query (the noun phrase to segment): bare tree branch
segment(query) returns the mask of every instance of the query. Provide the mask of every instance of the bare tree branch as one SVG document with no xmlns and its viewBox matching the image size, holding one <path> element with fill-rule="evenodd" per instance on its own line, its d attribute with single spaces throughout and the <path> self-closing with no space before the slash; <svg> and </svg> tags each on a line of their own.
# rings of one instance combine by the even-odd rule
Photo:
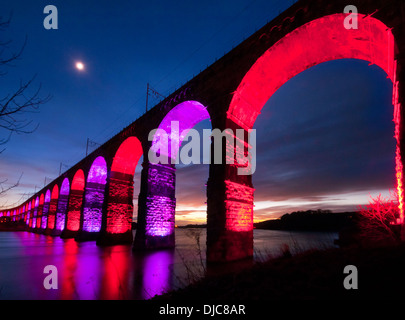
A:
<svg viewBox="0 0 405 320">
<path fill-rule="evenodd" d="M 399 203 L 397 191 L 396 190 L 390 190 L 390 197 L 385 198 L 380 194 L 375 198 L 371 198 L 368 205 L 359 207 L 360 220 L 359 222 L 360 234 L 362 238 L 372 242 L 391 241 L 395 241 L 399 238 L 392 227 L 395 223 L 399 216 L 399 209 L 398 205 Z"/>
<path fill-rule="evenodd" d="M 1 86 L 0 89 L 0 128 L 6 133 L 4 137 L 0 136 L 0 155 L 7 149 L 4 146 L 9 142 L 13 133 L 20 134 L 26 134 L 34 132 L 38 127 L 39 123 L 35 125 L 30 117 L 27 117 L 28 114 L 38 112 L 41 105 L 49 101 L 51 97 L 49 95 L 44 98 L 40 96 L 41 84 L 35 89 L 32 89 L 36 75 L 34 75 L 29 81 L 21 81 L 18 87 L 10 93 L 1 93 Z M 0 40 L 0 76 L 8 75 L 6 69 L 15 66 L 14 63 L 21 58 L 23 52 L 26 47 L 27 41 L 27 37 L 25 37 L 23 44 L 16 50 L 11 49 L 13 40 Z M 0 180 L 0 197 L 4 197 L 10 190 L 18 186 L 22 176 L 22 173 L 20 177 L 15 183 L 8 184 L 7 179 Z M 0 16 L 0 33 L 6 31 L 10 24 L 12 13 L 7 20 Z"/>
</svg>

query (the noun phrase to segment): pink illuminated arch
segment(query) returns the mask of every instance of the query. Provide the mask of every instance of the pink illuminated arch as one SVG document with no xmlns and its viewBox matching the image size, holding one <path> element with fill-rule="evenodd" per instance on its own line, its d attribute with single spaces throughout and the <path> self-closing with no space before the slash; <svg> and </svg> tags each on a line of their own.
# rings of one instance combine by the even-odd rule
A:
<svg viewBox="0 0 405 320">
<path fill-rule="evenodd" d="M 44 194 L 41 194 L 40 198 L 39 199 L 39 205 L 45 204 L 44 203 L 44 198 L 45 200 Z"/>
<path fill-rule="evenodd" d="M 84 188 L 85 182 L 85 178 L 83 170 L 79 169 L 74 176 L 72 183 L 71 190 L 81 190 L 81 192 Z"/>
<path fill-rule="evenodd" d="M 393 82 L 393 96 L 396 146 L 396 174 L 400 213 L 403 222 L 403 204 L 404 200 L 402 182 L 402 163 L 399 146 L 400 108 L 398 101 L 398 82 L 396 78 L 396 68 L 397 64 L 394 58 L 395 44 L 394 37 L 390 29 L 382 22 L 372 17 L 359 14 L 358 29 L 344 29 L 343 22 L 346 16 L 344 13 L 329 15 L 309 22 L 289 33 L 266 51 L 253 65 L 243 78 L 234 94 L 227 114 L 228 118 L 243 128 L 247 130 L 252 128 L 258 115 L 265 104 L 270 98 L 283 84 L 296 75 L 315 65 L 332 60 L 347 58 L 365 60 L 382 68 Z"/>
<path fill-rule="evenodd" d="M 66 230 L 71 231 L 78 231 L 80 226 L 80 215 L 83 199 L 83 194 L 85 183 L 85 178 L 83 170 L 79 169 L 74 176 L 72 182 L 71 190 L 69 200 L 66 225 Z"/>
<path fill-rule="evenodd" d="M 59 190 L 58 185 L 55 185 L 52 190 L 51 197 L 51 199 L 58 199 L 59 194 Z"/>
</svg>

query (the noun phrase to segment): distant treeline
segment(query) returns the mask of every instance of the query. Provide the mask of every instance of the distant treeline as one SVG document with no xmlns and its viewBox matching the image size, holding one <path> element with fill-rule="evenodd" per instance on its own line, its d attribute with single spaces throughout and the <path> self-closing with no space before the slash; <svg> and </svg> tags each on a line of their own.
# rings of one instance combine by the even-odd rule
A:
<svg viewBox="0 0 405 320">
<path fill-rule="evenodd" d="M 268 220 L 253 224 L 256 229 L 288 230 L 311 231 L 338 231 L 346 227 L 353 225 L 354 221 L 355 212 L 334 213 L 328 210 L 310 210 L 306 211 L 299 211 L 285 214 L 278 219 L 272 220 Z"/>
</svg>

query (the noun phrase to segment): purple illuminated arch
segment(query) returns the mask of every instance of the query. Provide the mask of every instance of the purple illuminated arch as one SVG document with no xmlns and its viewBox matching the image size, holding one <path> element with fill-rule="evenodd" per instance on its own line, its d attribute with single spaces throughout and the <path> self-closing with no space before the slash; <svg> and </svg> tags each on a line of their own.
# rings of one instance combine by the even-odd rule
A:
<svg viewBox="0 0 405 320">
<path fill-rule="evenodd" d="M 47 224 L 49 209 L 51 197 L 51 193 L 49 189 L 46 192 L 43 206 L 42 213 L 41 228 L 44 229 L 47 227 Z"/>
<path fill-rule="evenodd" d="M 36 228 L 37 226 L 37 218 L 38 212 L 39 200 L 39 196 L 37 196 L 35 200 L 33 200 L 34 207 L 33 212 L 33 217 L 32 228 Z"/>
<path fill-rule="evenodd" d="M 51 198 L 51 193 L 49 189 L 48 189 L 45 195 L 45 201 L 44 199 L 45 203 L 50 202 Z"/>
<path fill-rule="evenodd" d="M 60 192 L 60 195 L 68 195 L 70 190 L 70 186 L 68 178 L 65 178 L 62 184 Z"/>
<path fill-rule="evenodd" d="M 65 217 L 67 209 L 69 193 L 70 191 L 70 184 L 68 178 L 65 178 L 62 183 L 60 190 L 59 200 L 58 203 L 56 215 L 56 221 L 55 228 L 57 231 L 61 231 L 64 229 L 65 221 Z"/>
<path fill-rule="evenodd" d="M 176 178 L 174 164 L 170 159 L 175 160 L 182 142 L 192 128 L 201 121 L 211 118 L 205 106 L 196 101 L 186 101 L 177 105 L 170 111 L 169 111 L 160 124 L 153 138 L 152 143 L 151 150 L 157 154 L 166 155 L 171 164 L 154 164 L 150 163 L 148 167 L 148 188 L 146 198 L 146 209 L 144 218 L 138 216 L 138 221 L 144 221 L 144 235 L 141 235 L 141 230 L 137 230 L 137 235 L 136 243 L 147 246 L 165 247 L 174 245 L 175 211 L 176 206 L 175 189 L 175 182 Z M 143 236 L 145 241 L 139 240 Z"/>
<path fill-rule="evenodd" d="M 27 209 L 26 220 L 26 224 L 29 225 L 31 220 L 32 215 L 31 208 L 31 202 L 30 200 L 27 204 Z"/>
<path fill-rule="evenodd" d="M 210 118 L 208 111 L 202 104 L 196 101 L 186 101 L 179 104 L 168 113 L 160 124 L 158 129 L 154 136 L 151 149 L 155 152 L 159 152 L 175 160 L 175 158 L 182 142 L 191 128 L 193 128 L 197 123 Z M 176 129 L 172 132 L 172 122 L 178 123 L 178 133 Z M 161 136 L 165 133 L 168 135 L 168 140 Z M 168 154 L 165 154 L 165 150 L 168 150 Z M 174 149 L 170 150 L 173 145 Z M 163 145 L 167 143 L 167 149 L 165 145 Z"/>
<path fill-rule="evenodd" d="M 94 160 L 89 172 L 86 185 L 83 214 L 83 226 L 82 230 L 85 232 L 99 232 L 101 228 L 102 216 L 102 209 L 104 198 L 105 186 L 107 178 L 107 166 L 106 162 L 104 158 L 100 156 Z"/>
<path fill-rule="evenodd" d="M 90 169 L 88 176 L 88 182 L 100 184 L 106 184 L 107 174 L 107 165 L 105 160 L 102 156 L 98 156 L 94 161 Z"/>
</svg>

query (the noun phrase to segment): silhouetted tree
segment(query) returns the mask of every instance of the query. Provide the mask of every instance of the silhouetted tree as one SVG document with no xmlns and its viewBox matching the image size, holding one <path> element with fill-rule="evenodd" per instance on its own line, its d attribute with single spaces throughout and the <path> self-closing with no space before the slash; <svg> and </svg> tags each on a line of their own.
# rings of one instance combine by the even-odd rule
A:
<svg viewBox="0 0 405 320">
<path fill-rule="evenodd" d="M 12 134 L 22 134 L 31 133 L 36 130 L 37 126 L 33 124 L 31 119 L 26 115 L 39 111 L 39 106 L 49 101 L 50 97 L 40 98 L 40 92 L 41 86 L 39 85 L 37 89 L 32 89 L 35 78 L 35 74 L 31 79 L 25 82 L 21 81 L 17 88 L 11 92 L 5 93 L 0 91 L 0 128 L 4 130 L 0 137 L 0 154 L 5 151 L 5 145 L 10 139 Z M 15 62 L 20 58 L 26 45 L 26 39 L 21 47 L 16 52 L 11 49 L 12 40 L 3 40 L 1 36 L 9 26 L 10 22 L 10 18 L 5 20 L 0 16 L 0 76 L 5 77 L 9 68 L 14 66 Z M 6 185 L 8 181 L 0 177 L 0 196 L 4 196 L 7 192 L 18 185 L 19 181 Z"/>
<path fill-rule="evenodd" d="M 359 207 L 359 220 L 358 225 L 360 233 L 361 239 L 366 242 L 380 242 L 395 241 L 399 239 L 399 235 L 396 231 L 394 227 L 399 216 L 398 198 L 398 194 L 396 190 L 390 190 L 390 195 L 384 198 L 380 193 L 376 198 L 371 198 L 368 205 L 362 206 Z"/>
</svg>

